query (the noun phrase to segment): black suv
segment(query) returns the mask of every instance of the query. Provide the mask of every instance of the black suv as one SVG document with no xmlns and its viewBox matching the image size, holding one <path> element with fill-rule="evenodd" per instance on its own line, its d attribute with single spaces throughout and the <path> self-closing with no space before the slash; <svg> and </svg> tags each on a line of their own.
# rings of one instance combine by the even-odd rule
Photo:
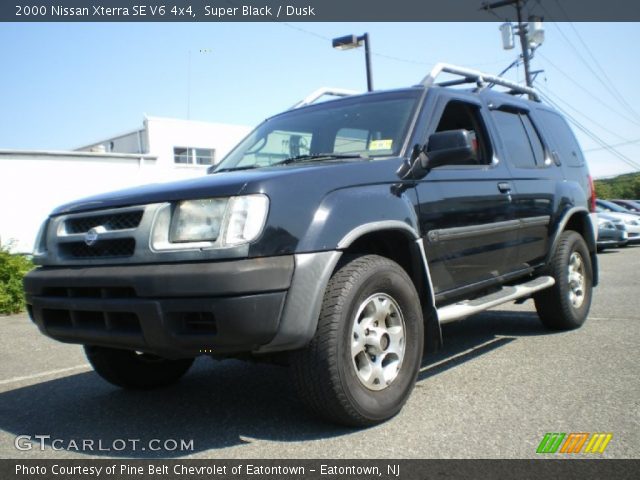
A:
<svg viewBox="0 0 640 480">
<path fill-rule="evenodd" d="M 424 352 L 434 351 L 441 343 L 440 325 L 512 300 L 533 298 L 542 323 L 553 330 L 581 327 L 588 313 L 597 276 L 593 186 L 580 147 L 563 117 L 539 101 L 534 90 L 474 71 L 440 64 L 417 87 L 358 95 L 299 106 L 263 122 L 204 177 L 175 183 L 145 186 L 82 200 L 57 208 L 43 225 L 34 256 L 40 266 L 24 279 L 30 316 L 44 334 L 64 342 L 83 344 L 90 363 L 108 381 L 124 388 L 151 388 L 177 381 L 199 355 L 287 359 L 302 399 L 314 412 L 339 423 L 362 426 L 383 422 L 399 411 L 412 391 Z M 439 73 L 457 75 L 455 80 L 435 83 Z M 475 84 L 472 89 L 450 87 L 467 82 Z"/>
</svg>

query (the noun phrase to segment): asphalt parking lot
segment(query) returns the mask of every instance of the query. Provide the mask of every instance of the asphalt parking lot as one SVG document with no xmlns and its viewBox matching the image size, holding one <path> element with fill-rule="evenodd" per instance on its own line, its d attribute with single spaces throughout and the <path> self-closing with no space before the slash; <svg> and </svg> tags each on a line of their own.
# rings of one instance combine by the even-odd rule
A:
<svg viewBox="0 0 640 480">
<path fill-rule="evenodd" d="M 150 392 L 124 392 L 108 384 L 91 371 L 79 346 L 59 344 L 42 336 L 24 314 L 0 318 L 0 458 L 76 458 L 93 457 L 296 458 L 532 458 L 545 432 L 610 432 L 614 435 L 603 456 L 607 458 L 640 458 L 640 247 L 621 248 L 600 254 L 601 284 L 596 290 L 590 318 L 580 331 L 549 333 L 539 323 L 530 301 L 518 306 L 510 304 L 444 327 L 445 350 L 425 361 L 412 397 L 399 415 L 383 425 L 363 430 L 350 430 L 323 423 L 308 415 L 295 396 L 286 368 L 230 361 L 215 362 L 203 357 L 178 385 Z M 138 445 L 148 445 L 150 440 L 193 440 L 193 451 L 155 451 L 135 449 L 78 452 L 73 443 L 88 439 L 107 447 L 119 439 L 139 439 Z M 17 435 L 48 435 L 61 450 L 52 450 L 49 439 L 43 452 L 35 444 L 31 450 L 20 451 L 13 445 Z"/>
</svg>

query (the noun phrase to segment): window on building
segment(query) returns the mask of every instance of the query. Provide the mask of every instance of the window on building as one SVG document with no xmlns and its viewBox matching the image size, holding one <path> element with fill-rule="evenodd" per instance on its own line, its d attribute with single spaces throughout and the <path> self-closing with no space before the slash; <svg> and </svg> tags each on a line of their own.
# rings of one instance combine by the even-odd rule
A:
<svg viewBox="0 0 640 480">
<path fill-rule="evenodd" d="M 179 164 L 206 165 L 212 165 L 215 161 L 215 150 L 211 149 L 187 147 L 174 147 L 174 163 Z"/>
</svg>

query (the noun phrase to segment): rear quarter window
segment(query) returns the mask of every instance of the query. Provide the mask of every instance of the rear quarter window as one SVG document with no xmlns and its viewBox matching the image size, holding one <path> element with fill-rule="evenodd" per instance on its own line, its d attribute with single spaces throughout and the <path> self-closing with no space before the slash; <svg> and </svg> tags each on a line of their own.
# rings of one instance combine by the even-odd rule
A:
<svg viewBox="0 0 640 480">
<path fill-rule="evenodd" d="M 519 168 L 535 168 L 542 165 L 543 153 L 543 147 L 532 126 L 529 132 L 526 127 L 531 125 L 524 122 L 528 120 L 525 114 L 519 112 L 500 110 L 496 110 L 491 113 L 497 126 L 510 163 Z"/>
<path fill-rule="evenodd" d="M 575 136 L 565 119 L 558 114 L 547 110 L 537 110 L 537 115 L 543 124 L 544 130 L 550 138 L 553 143 L 553 148 L 559 156 L 561 162 L 569 166 L 576 167 L 581 167 L 585 165 L 585 160 L 583 154 Z"/>
</svg>

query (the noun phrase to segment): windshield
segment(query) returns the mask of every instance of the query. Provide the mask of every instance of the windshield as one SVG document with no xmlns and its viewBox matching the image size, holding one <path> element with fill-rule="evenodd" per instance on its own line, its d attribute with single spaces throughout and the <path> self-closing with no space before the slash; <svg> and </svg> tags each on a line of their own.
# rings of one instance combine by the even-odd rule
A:
<svg viewBox="0 0 640 480">
<path fill-rule="evenodd" d="M 420 91 L 403 91 L 362 97 L 340 101 L 325 102 L 313 107 L 290 111 L 265 121 L 237 146 L 217 167 L 215 171 L 254 168 L 312 160 L 317 161 L 338 158 L 370 158 L 396 156 L 400 153 Z"/>
</svg>

